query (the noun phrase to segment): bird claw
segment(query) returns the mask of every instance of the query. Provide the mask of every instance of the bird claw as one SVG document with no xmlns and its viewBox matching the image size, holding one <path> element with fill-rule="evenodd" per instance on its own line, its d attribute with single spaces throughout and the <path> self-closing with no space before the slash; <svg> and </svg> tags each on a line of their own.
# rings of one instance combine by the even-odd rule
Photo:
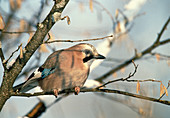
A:
<svg viewBox="0 0 170 118">
<path fill-rule="evenodd" d="M 58 89 L 53 89 L 54 94 L 57 99 L 58 93 Z"/>
<path fill-rule="evenodd" d="M 78 95 L 80 91 L 80 87 L 76 86 L 75 89 L 75 90 L 74 94 L 77 95 Z"/>
</svg>

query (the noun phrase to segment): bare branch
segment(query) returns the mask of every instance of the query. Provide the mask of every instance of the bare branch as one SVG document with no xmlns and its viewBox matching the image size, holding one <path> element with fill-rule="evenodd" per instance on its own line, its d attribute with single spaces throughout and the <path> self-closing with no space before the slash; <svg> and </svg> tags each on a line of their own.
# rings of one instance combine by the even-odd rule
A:
<svg viewBox="0 0 170 118">
<path fill-rule="evenodd" d="M 163 54 L 154 52 L 154 53 L 151 52 L 150 54 L 154 56 L 159 55 L 160 55 L 161 59 L 170 59 L 170 56 L 168 55 Z"/>
<path fill-rule="evenodd" d="M 100 82 L 109 76 L 113 73 L 130 64 L 132 61 L 132 60 L 136 61 L 134 60 L 138 60 L 140 59 L 147 54 L 149 54 L 151 51 L 160 46 L 166 44 L 170 42 L 170 39 L 166 39 L 162 41 L 158 42 L 161 37 L 167 26 L 170 20 L 170 18 L 168 18 L 168 19 L 163 27 L 160 32 L 160 36 L 159 34 L 158 37 L 154 43 L 149 47 L 143 51 L 139 54 L 134 54 L 136 55 L 123 63 L 119 65 L 115 68 L 114 68 L 105 74 L 100 77 L 95 79 L 96 80 Z"/>
<path fill-rule="evenodd" d="M 28 113 L 23 117 L 25 118 L 26 117 L 31 118 L 35 118 L 39 117 L 42 113 L 46 111 L 47 107 L 46 108 L 45 104 L 41 101 L 32 108 L 34 109 L 30 109 L 32 110 L 28 112 L 30 113 Z"/>
<path fill-rule="evenodd" d="M 140 95 L 127 92 L 118 90 L 108 89 L 98 89 L 94 88 L 90 89 L 83 88 L 79 91 L 84 93 L 87 92 L 95 92 L 110 93 L 114 93 L 128 96 L 132 97 L 146 100 L 159 103 L 167 105 L 170 105 L 170 101 L 165 100 L 161 100 L 154 98 Z M 32 93 L 20 93 L 12 92 L 11 95 L 14 96 L 29 97 L 44 95 L 54 95 L 53 91 L 48 91 L 50 92 L 41 92 L 30 94 Z M 68 90 L 64 90 L 58 93 L 58 94 L 69 93 L 74 93 L 75 91 L 75 89 L 66 89 Z"/>
<path fill-rule="evenodd" d="M 56 98 L 56 100 L 52 103 L 50 105 L 46 106 L 43 101 L 40 100 L 39 103 L 34 106 L 29 112 L 30 113 L 28 113 L 23 117 L 27 117 L 26 116 L 30 118 L 36 118 L 40 116 L 49 108 L 56 103 L 60 101 L 64 98 L 68 96 L 68 94 L 65 94 L 60 97 Z"/>
<path fill-rule="evenodd" d="M 3 106 L 5 103 L 11 96 L 12 87 L 17 77 L 20 73 L 23 68 L 34 53 L 41 44 L 42 44 L 45 37 L 49 31 L 56 22 L 60 20 L 61 15 L 65 7 L 69 1 L 70 0 L 58 0 L 60 1 L 55 1 L 55 2 L 49 13 L 46 18 L 42 22 L 37 25 L 37 29 L 34 35 L 29 42 L 24 48 L 25 50 L 23 54 L 24 55 L 24 59 L 21 60 L 19 56 L 17 58 L 15 62 L 12 67 L 5 72 L 4 75 L 2 83 L 0 89 L 0 111 L 1 111 Z"/>
<path fill-rule="evenodd" d="M 158 32 L 158 36 L 155 43 L 161 42 L 160 41 L 160 39 L 167 27 L 170 21 L 170 16 L 169 18 L 164 25 L 161 30 L 159 34 Z"/>
<path fill-rule="evenodd" d="M 0 40 L 0 56 L 2 63 L 2 64 L 5 70 L 6 68 L 6 64 L 3 62 L 5 62 L 5 58 L 2 50 L 2 45 Z"/>
<path fill-rule="evenodd" d="M 71 42 L 71 43 L 75 42 L 79 42 L 92 41 L 105 39 L 111 37 L 113 37 L 113 35 L 109 35 L 111 36 L 107 36 L 99 38 L 89 39 L 75 40 L 62 40 L 48 41 L 48 40 L 43 43 L 47 43 L 48 45 L 48 43 L 61 42 Z"/>
<path fill-rule="evenodd" d="M 102 87 L 104 87 L 109 84 L 114 82 L 121 81 L 126 81 L 133 76 L 134 76 L 137 71 L 138 65 L 135 64 L 133 60 L 132 61 L 132 62 L 135 68 L 134 72 L 132 73 L 133 74 L 129 73 L 129 76 L 125 78 L 116 79 L 116 80 L 109 81 L 106 83 L 98 87 L 95 88 L 98 89 Z"/>
<path fill-rule="evenodd" d="M 93 2 L 99 5 L 108 15 L 111 19 L 113 24 L 115 23 L 113 22 L 115 22 L 113 17 L 112 14 L 113 13 L 110 13 L 108 9 L 104 7 L 101 3 L 95 0 L 93 0 Z"/>
<path fill-rule="evenodd" d="M 28 33 L 31 33 L 36 31 L 17 31 L 19 32 L 11 31 L 7 31 L 0 29 L 0 32 L 4 33 L 13 34 Z"/>
<path fill-rule="evenodd" d="M 13 52 L 12 53 L 10 56 L 5 62 L 7 64 L 10 59 L 11 59 L 14 54 L 15 53 L 19 50 L 22 45 L 23 44 L 20 44 L 17 49 Z"/>
<path fill-rule="evenodd" d="M 162 82 L 160 80 L 150 79 L 146 79 L 144 80 L 125 80 L 128 82 L 149 82 L 147 81 L 154 82 Z"/>
</svg>

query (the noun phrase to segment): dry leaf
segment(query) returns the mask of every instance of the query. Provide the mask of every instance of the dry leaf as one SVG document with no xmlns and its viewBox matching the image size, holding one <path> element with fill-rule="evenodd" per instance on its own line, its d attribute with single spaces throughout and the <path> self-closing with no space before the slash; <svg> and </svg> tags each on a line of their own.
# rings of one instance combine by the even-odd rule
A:
<svg viewBox="0 0 170 118">
<path fill-rule="evenodd" d="M 33 33 L 32 32 L 28 34 L 30 35 L 30 36 L 27 42 L 28 44 L 31 39 L 32 39 Z"/>
<path fill-rule="evenodd" d="M 120 69 L 120 72 L 123 73 L 125 72 L 125 67 L 124 67 Z"/>
<path fill-rule="evenodd" d="M 166 87 L 163 85 L 164 91 L 165 89 L 166 96 L 168 96 L 168 92 Z"/>
<path fill-rule="evenodd" d="M 167 60 L 167 63 L 170 68 L 170 60 Z"/>
<path fill-rule="evenodd" d="M 20 21 L 20 26 L 19 30 L 22 31 L 25 29 L 26 21 L 22 19 Z"/>
<path fill-rule="evenodd" d="M 20 59 L 24 58 L 23 57 L 23 52 L 22 45 L 21 43 L 20 50 Z"/>
<path fill-rule="evenodd" d="M 117 77 L 117 73 L 115 71 L 113 74 L 114 79 L 115 78 Z"/>
<path fill-rule="evenodd" d="M 164 92 L 163 85 L 161 81 L 160 88 L 160 98 Z"/>
<path fill-rule="evenodd" d="M 67 20 L 67 24 L 70 25 L 70 21 L 71 23 L 69 16 L 66 16 Z"/>
<path fill-rule="evenodd" d="M 90 0 L 89 2 L 89 6 L 92 13 L 93 11 L 93 0 Z"/>
<path fill-rule="evenodd" d="M 136 88 L 136 92 L 137 94 L 140 90 L 140 84 L 138 80 Z"/>
<path fill-rule="evenodd" d="M 117 10 L 116 8 L 115 17 L 117 19 L 119 12 L 118 8 Z"/>
<path fill-rule="evenodd" d="M 158 62 L 160 61 L 160 54 L 155 54 L 155 56 Z"/>
<path fill-rule="evenodd" d="M 39 52 L 49 52 L 45 44 L 42 44 L 39 49 Z"/>
<path fill-rule="evenodd" d="M 83 2 L 80 2 L 79 5 L 80 11 L 83 12 L 84 10 L 84 6 Z"/>
<path fill-rule="evenodd" d="M 22 0 L 16 0 L 17 6 L 17 8 L 21 8 L 21 6 Z"/>
<path fill-rule="evenodd" d="M 15 5 L 14 0 L 10 0 L 9 3 L 10 1 L 10 6 L 11 10 L 14 10 L 15 9 Z"/>
<path fill-rule="evenodd" d="M 0 13 L 0 29 L 4 29 L 5 23 L 2 16 L 1 15 Z"/>
<path fill-rule="evenodd" d="M 140 114 L 144 114 L 145 113 L 143 109 L 141 108 L 139 108 L 139 112 Z"/>
<path fill-rule="evenodd" d="M 119 21 L 118 20 L 116 27 L 115 32 L 116 30 L 116 34 L 117 33 L 121 32 L 121 25 Z"/>
</svg>

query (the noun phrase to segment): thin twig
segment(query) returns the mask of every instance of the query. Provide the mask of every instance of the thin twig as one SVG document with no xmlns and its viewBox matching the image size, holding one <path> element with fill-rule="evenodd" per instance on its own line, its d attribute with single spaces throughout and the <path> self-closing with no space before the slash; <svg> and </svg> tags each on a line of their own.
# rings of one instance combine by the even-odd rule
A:
<svg viewBox="0 0 170 118">
<path fill-rule="evenodd" d="M 106 83 L 100 86 L 96 87 L 96 89 L 98 89 L 102 87 L 104 87 L 109 84 L 114 82 L 121 81 L 126 81 L 133 76 L 134 76 L 137 71 L 138 65 L 135 64 L 133 60 L 132 61 L 132 62 L 135 68 L 134 72 L 132 73 L 133 74 L 129 73 L 129 76 L 125 78 L 116 79 L 116 80 L 109 81 Z"/>
<path fill-rule="evenodd" d="M 81 92 L 95 92 L 110 93 L 114 93 L 128 96 L 136 98 L 138 98 L 150 101 L 159 103 L 167 105 L 170 105 L 170 101 L 165 100 L 161 100 L 154 98 L 140 95 L 127 92 L 118 90 L 108 89 L 98 89 L 94 88 L 90 89 L 84 89 L 84 88 L 79 91 Z M 49 91 L 51 92 L 41 92 L 30 94 L 32 93 L 21 93 L 11 92 L 11 95 L 14 96 L 29 97 L 44 95 L 54 95 L 53 91 Z M 74 93 L 75 91 L 75 89 L 67 89 L 69 90 L 64 90 L 58 93 L 58 94 L 69 93 Z"/>
<path fill-rule="evenodd" d="M 48 40 L 43 43 L 47 43 L 48 45 L 48 43 L 61 42 L 72 42 L 70 43 L 77 42 L 81 42 L 90 41 L 101 40 L 106 38 L 113 37 L 113 35 L 109 35 L 111 36 L 107 36 L 99 38 L 89 39 L 75 40 L 60 40 L 48 41 Z"/>
<path fill-rule="evenodd" d="M 13 34 L 26 33 L 31 33 L 36 31 L 17 31 L 19 32 L 11 31 L 5 31 L 1 29 L 0 28 L 0 32 L 4 33 Z"/>
<path fill-rule="evenodd" d="M 5 58 L 2 50 L 2 45 L 0 40 L 0 56 L 2 63 L 2 64 L 5 70 L 6 68 L 6 64 L 3 62 L 5 62 Z"/>
<path fill-rule="evenodd" d="M 153 53 L 151 52 L 150 54 L 154 56 L 156 55 L 160 55 L 161 58 L 164 59 L 162 58 L 169 59 L 170 57 L 169 55 L 167 55 L 159 53 L 155 53 L 157 52 Z"/>
<path fill-rule="evenodd" d="M 100 82 L 102 82 L 102 81 L 113 73 L 130 64 L 131 63 L 133 62 L 130 60 L 135 60 L 133 61 L 141 59 L 144 55 L 151 53 L 151 51 L 160 46 L 166 44 L 170 42 L 170 39 L 169 38 L 162 41 L 158 42 L 161 37 L 167 26 L 169 22 L 170 18 L 168 18 L 168 19 L 163 27 L 160 32 L 157 39 L 156 40 L 151 46 L 147 48 L 139 54 L 136 55 L 123 63 L 119 65 L 115 68 L 112 69 L 108 72 L 100 77 L 95 79 L 96 80 Z"/>
<path fill-rule="evenodd" d="M 147 81 L 156 82 L 162 82 L 159 80 L 151 79 L 147 79 L 145 80 L 125 80 L 128 82 L 149 82 Z"/>
<path fill-rule="evenodd" d="M 8 62 L 12 57 L 14 54 L 15 53 L 19 50 L 22 45 L 23 44 L 20 44 L 17 49 L 13 52 L 12 53 L 9 58 L 4 62 L 7 63 L 8 63 Z"/>
<path fill-rule="evenodd" d="M 158 43 L 159 42 L 162 35 L 166 29 L 170 21 L 170 16 L 169 18 L 166 22 L 162 28 L 160 33 L 158 33 L 158 38 L 157 36 L 156 43 Z"/>
<path fill-rule="evenodd" d="M 101 7 L 102 7 L 102 8 L 108 15 L 111 19 L 113 24 L 115 23 L 113 22 L 115 22 L 113 17 L 112 14 L 113 13 L 110 13 L 108 9 L 107 9 L 99 2 L 95 0 L 92 1 L 97 4 Z"/>
<path fill-rule="evenodd" d="M 48 35 L 48 39 L 44 42 L 48 42 L 51 38 L 51 36 L 49 32 Z"/>
</svg>

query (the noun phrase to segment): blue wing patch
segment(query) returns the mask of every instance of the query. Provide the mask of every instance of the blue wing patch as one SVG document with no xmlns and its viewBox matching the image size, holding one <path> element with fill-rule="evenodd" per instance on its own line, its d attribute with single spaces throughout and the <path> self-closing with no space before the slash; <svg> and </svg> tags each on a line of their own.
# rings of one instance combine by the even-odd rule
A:
<svg viewBox="0 0 170 118">
<path fill-rule="evenodd" d="M 43 79 L 49 75 L 53 73 L 54 73 L 55 69 L 56 68 L 52 68 L 50 69 L 43 69 L 41 77 Z"/>
</svg>

